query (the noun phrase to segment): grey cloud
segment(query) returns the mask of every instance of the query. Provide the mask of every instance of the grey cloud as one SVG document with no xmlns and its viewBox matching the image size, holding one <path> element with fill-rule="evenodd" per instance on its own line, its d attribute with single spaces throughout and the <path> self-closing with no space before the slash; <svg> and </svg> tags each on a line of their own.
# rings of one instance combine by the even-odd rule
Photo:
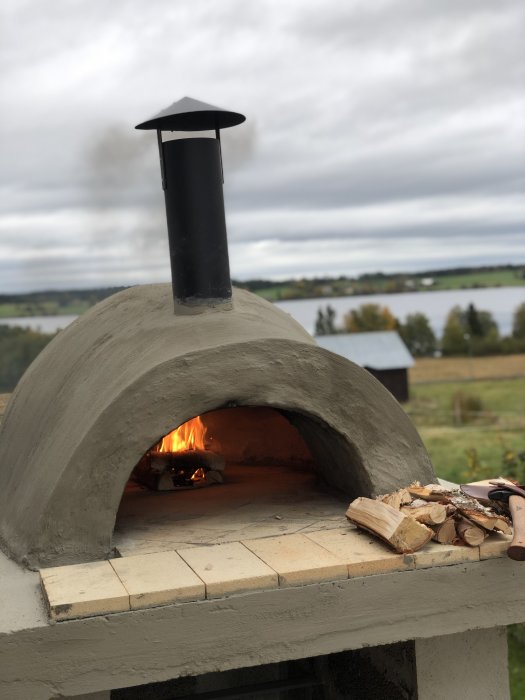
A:
<svg viewBox="0 0 525 700">
<path fill-rule="evenodd" d="M 297 246 L 306 241 L 330 239 L 344 241 L 358 246 L 361 241 L 373 242 L 382 248 L 385 242 L 391 241 L 393 246 L 424 239 L 430 244 L 445 240 L 454 242 L 463 236 L 468 241 L 471 235 L 476 235 L 478 245 L 485 241 L 497 241 L 512 248 L 519 247 L 523 240 L 523 233 L 525 226 L 525 217 L 520 221 L 504 223 L 484 220 L 482 216 L 474 216 L 459 223 L 452 217 L 439 222 L 426 221 L 403 223 L 393 222 L 371 227 L 362 226 L 343 221 L 335 225 L 327 223 L 324 227 L 321 220 L 313 230 L 301 225 L 304 220 L 299 215 L 295 225 L 287 221 L 281 221 L 277 214 L 263 237 L 269 240 L 294 242 Z M 249 224 L 243 227 L 242 220 L 235 225 L 231 238 L 233 242 L 256 242 L 263 239 L 260 229 L 252 230 Z"/>
<path fill-rule="evenodd" d="M 321 39 L 335 41 L 347 42 L 362 48 L 377 48 L 384 49 L 393 46 L 403 46 L 428 39 L 429 35 L 437 39 L 455 28 L 469 29 L 490 22 L 510 21 L 514 23 L 524 17 L 523 6 L 511 0 L 502 0 L 496 4 L 491 0 L 443 0 L 438 3 L 430 3 L 425 0 L 384 0 L 373 3 L 339 3 L 334 1 L 306 7 L 288 26 L 290 31 L 300 37 L 307 36 L 314 41 Z"/>
<path fill-rule="evenodd" d="M 134 131 L 134 125 L 184 93 L 247 113 L 247 123 L 223 133 L 226 205 L 232 247 L 264 245 L 270 239 L 308 247 L 327 238 L 323 217 L 330 218 L 330 238 L 359 247 L 367 241 L 378 247 L 368 263 L 376 267 L 389 239 L 393 247 L 411 246 L 419 235 L 432 257 L 442 241 L 464 236 L 474 262 L 481 244 L 499 235 L 509 261 L 525 257 L 519 212 L 511 222 L 506 206 L 525 187 L 523 68 L 522 40 L 525 7 L 517 0 L 443 0 L 439 2 L 395 0 L 372 3 L 309 2 L 265 0 L 260 4 L 234 0 L 198 2 L 158 0 L 153 13 L 136 1 L 60 0 L 44 10 L 35 0 L 6 0 L 0 59 L 2 161 L 0 165 L 0 216 L 4 222 L 17 219 L 16 227 L 4 224 L 0 246 L 9 247 L 18 239 L 38 250 L 69 250 L 67 240 L 98 251 L 77 268 L 75 255 L 55 258 L 60 279 L 117 279 L 119 274 L 142 281 L 158 266 L 165 270 L 166 236 L 155 136 Z M 452 195 L 459 203 L 436 223 L 423 217 L 407 224 L 396 214 L 365 236 L 346 220 L 353 208 L 417 202 L 438 212 Z M 310 271 L 315 263 L 298 254 L 259 261 L 266 274 L 291 274 Z M 325 274 L 354 264 L 348 255 L 342 260 L 335 250 L 322 259 Z M 34 270 L 25 279 L 50 278 L 51 268 L 35 254 Z M 484 197 L 492 202 L 489 219 L 474 215 L 475 202 Z M 0 275 L 3 287 L 23 278 L 3 269 Z M 44 227 L 59 216 L 60 228 L 47 234 Z M 297 211 L 297 223 L 289 223 L 288 211 Z M 247 220 L 259 214 L 267 226 Z M 350 209 L 341 220 L 337 225 L 338 212 Z M 395 264 L 385 252 L 384 266 Z"/>
</svg>

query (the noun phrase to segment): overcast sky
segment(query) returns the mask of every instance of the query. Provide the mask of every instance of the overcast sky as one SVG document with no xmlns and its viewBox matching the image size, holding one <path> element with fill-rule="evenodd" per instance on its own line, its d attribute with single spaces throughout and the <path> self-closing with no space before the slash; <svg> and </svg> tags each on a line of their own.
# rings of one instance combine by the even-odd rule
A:
<svg viewBox="0 0 525 700">
<path fill-rule="evenodd" d="M 525 263 L 525 5 L 522 0 L 246 0 L 53 0 L 3 0 L 0 34 L 1 156 L 0 169 L 0 292 L 132 284 L 169 280 L 166 227 L 154 132 L 136 132 L 133 127 L 185 94 L 247 115 L 245 124 L 223 131 L 226 207 L 232 276 L 236 278 L 358 274 L 371 271 L 402 271 L 496 263 Z"/>
</svg>

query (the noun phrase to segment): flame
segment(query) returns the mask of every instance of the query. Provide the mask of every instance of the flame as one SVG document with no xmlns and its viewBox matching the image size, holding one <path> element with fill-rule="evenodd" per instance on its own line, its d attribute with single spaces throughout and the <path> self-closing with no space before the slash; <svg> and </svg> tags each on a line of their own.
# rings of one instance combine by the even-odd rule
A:
<svg viewBox="0 0 525 700">
<path fill-rule="evenodd" d="M 190 478 L 191 480 L 195 482 L 199 481 L 206 480 L 206 472 L 204 468 L 200 467 L 201 468 L 197 468 Z"/>
<path fill-rule="evenodd" d="M 191 450 L 205 449 L 206 428 L 199 415 L 183 424 L 162 438 L 161 441 L 154 446 L 151 451 L 164 453 Z"/>
</svg>

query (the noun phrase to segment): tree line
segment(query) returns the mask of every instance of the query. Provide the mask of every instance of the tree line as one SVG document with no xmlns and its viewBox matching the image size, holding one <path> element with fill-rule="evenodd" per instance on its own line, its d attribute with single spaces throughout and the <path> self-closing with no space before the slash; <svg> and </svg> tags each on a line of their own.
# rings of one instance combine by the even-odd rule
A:
<svg viewBox="0 0 525 700">
<path fill-rule="evenodd" d="M 519 353 L 525 352 L 525 303 L 520 304 L 514 312 L 511 336 L 500 336 L 498 325 L 489 311 L 478 310 L 473 303 L 464 308 L 455 305 L 448 314 L 442 337 L 438 340 L 426 315 L 420 312 L 408 314 L 403 322 L 397 319 L 388 307 L 369 302 L 345 314 L 342 327 L 336 326 L 336 311 L 329 305 L 318 310 L 315 326 L 315 334 L 319 335 L 386 330 L 397 330 L 411 353 L 415 357 L 432 356 L 439 353 L 445 356 L 454 356 L 469 355 L 476 356 Z"/>
<path fill-rule="evenodd" d="M 30 364 L 54 336 L 50 334 L 46 334 L 26 328 L 12 327 L 5 325 L 0 325 L 0 393 L 9 392 L 13 390 L 22 375 Z"/>
<path fill-rule="evenodd" d="M 500 336 L 497 324 L 488 311 L 479 310 L 472 304 L 463 309 L 458 306 L 453 307 L 448 315 L 442 338 L 437 339 L 425 314 L 421 313 L 409 314 L 402 323 L 392 313 L 388 307 L 370 303 L 352 310 L 344 316 L 342 327 L 336 326 L 336 313 L 330 305 L 319 309 L 315 326 L 316 335 L 344 332 L 357 332 L 383 330 L 397 330 L 412 354 L 417 357 L 433 355 L 440 351 L 444 356 L 463 355 L 483 355 L 506 354 L 525 352 L 525 303 L 518 306 L 514 313 L 512 332 L 508 337 Z M 29 365 L 54 336 L 25 328 L 0 325 L 0 393 L 12 391 Z"/>
</svg>

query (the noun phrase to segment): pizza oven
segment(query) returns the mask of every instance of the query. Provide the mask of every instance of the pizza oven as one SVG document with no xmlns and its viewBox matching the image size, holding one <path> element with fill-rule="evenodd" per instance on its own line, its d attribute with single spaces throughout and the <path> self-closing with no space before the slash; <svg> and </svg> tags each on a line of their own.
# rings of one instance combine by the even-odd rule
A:
<svg viewBox="0 0 525 700">
<path fill-rule="evenodd" d="M 318 490 L 330 490 L 345 500 L 387 492 L 417 479 L 425 483 L 434 479 L 430 460 L 413 425 L 389 392 L 365 370 L 323 348 L 285 312 L 249 292 L 231 287 L 222 188 L 223 177 L 220 130 L 244 122 L 244 116 L 185 98 L 137 128 L 154 129 L 157 134 L 169 234 L 172 283 L 132 287 L 101 302 L 54 338 L 27 371 L 12 396 L 0 431 L 0 543 L 9 556 L 31 568 L 92 561 L 114 556 L 119 522 L 125 520 L 138 491 L 147 502 L 150 514 L 158 509 L 177 515 L 181 503 L 199 513 L 228 492 L 228 484 L 236 484 L 237 493 L 281 490 L 285 472 L 288 483 L 308 477 Z M 163 132 L 212 132 L 210 137 L 163 139 Z"/>
</svg>

